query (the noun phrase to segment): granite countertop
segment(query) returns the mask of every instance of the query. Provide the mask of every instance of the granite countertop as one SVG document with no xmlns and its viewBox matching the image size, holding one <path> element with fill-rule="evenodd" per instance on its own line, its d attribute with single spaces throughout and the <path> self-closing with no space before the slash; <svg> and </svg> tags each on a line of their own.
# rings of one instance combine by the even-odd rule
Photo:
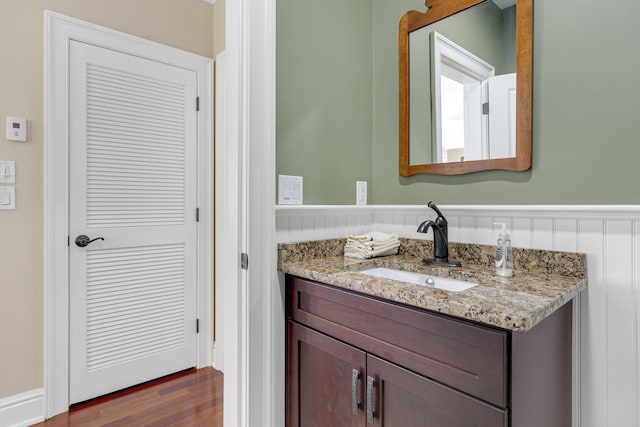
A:
<svg viewBox="0 0 640 427">
<path fill-rule="evenodd" d="M 422 258 L 432 256 L 432 241 L 401 239 L 401 247 L 398 255 L 362 260 L 345 258 L 342 252 L 346 239 L 335 239 L 311 242 L 279 244 L 278 269 L 282 272 L 411 306 L 417 307 L 508 330 L 522 332 L 529 330 L 587 288 L 585 255 L 576 253 L 519 249 L 514 248 L 514 276 L 507 278 L 496 275 L 493 263 L 494 248 L 490 246 L 450 243 L 450 260 L 463 262 L 461 269 L 422 264 Z M 375 267 L 384 267 L 474 282 L 479 285 L 461 292 L 452 292 L 363 274 L 358 271 Z"/>
</svg>

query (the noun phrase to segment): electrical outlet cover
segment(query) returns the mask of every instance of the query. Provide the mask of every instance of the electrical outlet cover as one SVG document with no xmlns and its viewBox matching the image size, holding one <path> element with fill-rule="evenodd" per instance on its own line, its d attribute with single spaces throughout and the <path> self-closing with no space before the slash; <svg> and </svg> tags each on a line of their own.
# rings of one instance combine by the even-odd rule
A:
<svg viewBox="0 0 640 427">
<path fill-rule="evenodd" d="M 365 181 L 357 181 L 356 184 L 356 204 L 360 206 L 365 205 L 367 205 L 367 200 L 368 196 L 367 191 L 367 182 Z"/>
</svg>

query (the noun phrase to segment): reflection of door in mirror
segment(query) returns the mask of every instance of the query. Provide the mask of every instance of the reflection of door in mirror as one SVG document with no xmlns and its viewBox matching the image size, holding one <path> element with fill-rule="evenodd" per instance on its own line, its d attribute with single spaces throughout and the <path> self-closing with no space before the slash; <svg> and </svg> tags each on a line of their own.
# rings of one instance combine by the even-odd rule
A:
<svg viewBox="0 0 640 427">
<path fill-rule="evenodd" d="M 447 73 L 443 72 L 440 77 L 441 109 L 441 138 L 438 144 L 434 144 L 435 154 L 434 158 L 441 162 L 463 161 L 465 153 L 465 121 L 469 120 L 465 113 L 465 84 L 453 78 L 448 77 Z"/>
<path fill-rule="evenodd" d="M 400 25 L 400 171 L 404 177 L 419 173 L 437 173 L 456 174 L 482 170 L 484 164 L 489 169 L 524 170 L 530 166 L 530 64 L 531 0 L 461 0 L 454 5 L 448 0 L 430 0 L 427 12 L 411 11 L 404 15 Z M 521 116 L 516 128 L 516 103 Z M 516 79 L 520 89 L 516 92 Z"/>
<path fill-rule="evenodd" d="M 495 67 L 476 55 L 437 32 L 433 31 L 429 33 L 433 82 L 432 80 L 433 129 L 432 148 L 434 155 L 434 161 L 438 163 L 486 159 L 488 142 L 488 118 L 483 107 L 488 101 L 487 80 L 495 74 Z"/>
<path fill-rule="evenodd" d="M 434 31 L 430 35 L 432 49 L 431 53 L 434 81 L 434 126 L 436 130 L 432 149 L 437 162 L 452 162 L 515 157 L 516 95 L 516 74 L 512 73 L 495 76 L 495 68 L 470 52 Z"/>
<path fill-rule="evenodd" d="M 512 73 L 499 76 L 492 77 L 488 79 L 489 109 L 489 150 L 487 159 L 494 159 L 515 157 L 516 150 L 516 74 Z"/>
</svg>

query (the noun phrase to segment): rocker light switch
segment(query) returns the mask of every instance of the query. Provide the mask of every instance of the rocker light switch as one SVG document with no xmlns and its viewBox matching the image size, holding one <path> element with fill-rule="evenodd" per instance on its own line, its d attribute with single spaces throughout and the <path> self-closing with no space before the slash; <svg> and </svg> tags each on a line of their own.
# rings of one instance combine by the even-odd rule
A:
<svg viewBox="0 0 640 427">
<path fill-rule="evenodd" d="M 0 160 L 0 184 L 15 184 L 15 161 L 4 161 Z"/>
<path fill-rule="evenodd" d="M 11 210 L 16 209 L 15 200 L 15 188 L 11 187 L 0 187 L 0 210 Z"/>
<path fill-rule="evenodd" d="M 302 205 L 303 201 L 303 178 L 298 176 L 279 175 L 278 204 L 283 205 Z"/>
</svg>

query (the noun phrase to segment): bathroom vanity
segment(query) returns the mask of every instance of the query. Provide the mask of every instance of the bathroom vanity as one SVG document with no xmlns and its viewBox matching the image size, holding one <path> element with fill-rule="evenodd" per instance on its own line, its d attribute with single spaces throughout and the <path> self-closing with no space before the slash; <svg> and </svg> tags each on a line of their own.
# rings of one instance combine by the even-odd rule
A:
<svg viewBox="0 0 640 427">
<path fill-rule="evenodd" d="M 410 427 L 571 426 L 572 298 L 586 288 L 584 255 L 541 251 L 518 251 L 516 258 L 528 263 L 529 269 L 517 265 L 513 278 L 497 278 L 488 264 L 490 247 L 452 244 L 452 258 L 463 261 L 463 268 L 455 269 L 421 265 L 421 251 L 428 252 L 430 242 L 403 240 L 401 255 L 370 260 L 349 260 L 340 256 L 340 240 L 280 246 L 279 269 L 286 273 L 287 327 L 286 413 L 288 426 L 330 425 L 341 426 L 375 425 Z M 365 275 L 360 271 L 374 267 L 386 267 L 476 282 L 478 285 L 459 293 L 389 279 Z"/>
</svg>

